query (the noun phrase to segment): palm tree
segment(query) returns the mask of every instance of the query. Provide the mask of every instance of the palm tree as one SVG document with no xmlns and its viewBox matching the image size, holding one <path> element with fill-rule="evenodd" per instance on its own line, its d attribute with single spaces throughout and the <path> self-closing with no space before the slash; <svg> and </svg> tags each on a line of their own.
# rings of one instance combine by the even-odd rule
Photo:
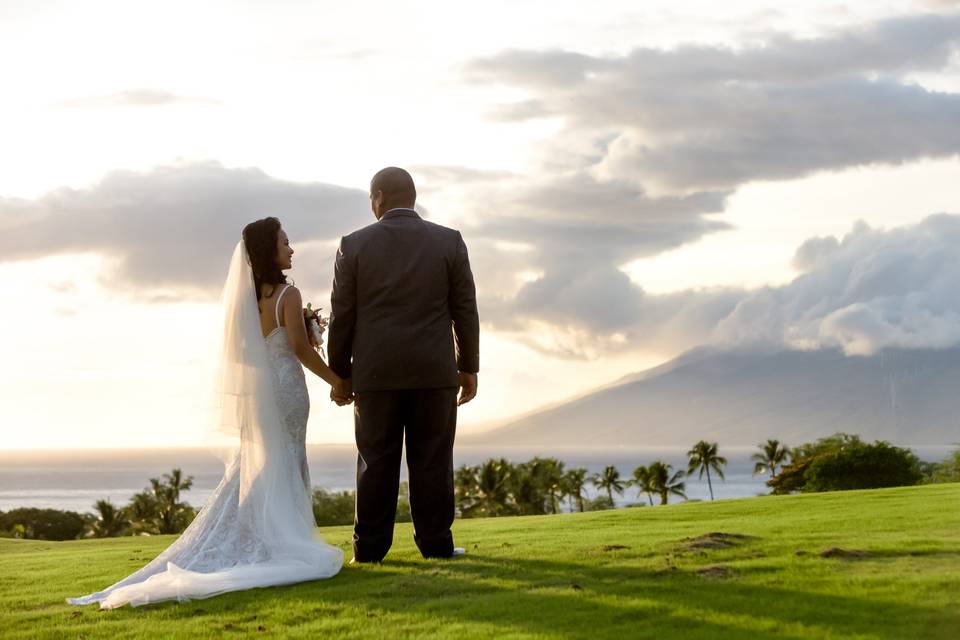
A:
<svg viewBox="0 0 960 640">
<path fill-rule="evenodd" d="M 510 484 L 511 492 L 515 503 L 520 515 L 542 515 L 548 513 L 548 502 L 551 498 L 548 494 L 548 485 L 545 460 L 537 456 L 528 461 L 515 465 Z"/>
<path fill-rule="evenodd" d="M 480 466 L 476 474 L 475 488 L 476 492 L 476 508 L 483 516 L 496 516 L 503 515 L 509 507 L 509 483 L 513 465 L 504 458 L 497 460 L 489 459 Z"/>
<path fill-rule="evenodd" d="M 193 478 L 191 475 L 184 478 L 180 468 L 174 468 L 170 474 L 164 474 L 164 478 L 166 485 L 170 490 L 172 500 L 176 502 L 180 500 L 180 492 L 189 490 L 192 486 Z"/>
<path fill-rule="evenodd" d="M 576 502 L 577 508 L 580 512 L 584 512 L 584 490 L 587 480 L 587 470 L 581 467 L 568 471 L 564 476 L 564 492 L 570 499 L 572 512 L 574 501 Z"/>
<path fill-rule="evenodd" d="M 98 500 L 94 506 L 99 515 L 93 525 L 92 529 L 94 537 L 113 537 L 122 535 L 130 524 L 124 516 L 123 510 L 116 507 L 108 500 Z"/>
<path fill-rule="evenodd" d="M 479 467 L 468 466 L 464 464 L 456 470 L 454 480 L 456 500 L 461 516 L 466 517 L 471 517 L 476 508 L 477 480 L 477 476 L 479 472 Z"/>
<path fill-rule="evenodd" d="M 186 526 L 195 514 L 190 506 L 180 501 L 180 493 L 191 488 L 193 480 L 192 476 L 183 477 L 181 469 L 175 467 L 170 474 L 164 474 L 162 483 L 155 479 L 150 480 L 152 487 L 153 495 L 158 499 L 158 510 L 159 534 L 180 533 Z"/>
<path fill-rule="evenodd" d="M 669 495 L 673 494 L 682 497 L 686 500 L 685 489 L 685 483 L 681 481 L 685 474 L 681 469 L 671 475 L 672 466 L 662 461 L 655 461 L 648 468 L 649 482 L 652 490 L 660 495 L 662 505 L 668 504 Z"/>
<path fill-rule="evenodd" d="M 790 449 L 774 439 L 768 439 L 766 443 L 758 445 L 760 452 L 753 455 L 751 458 L 755 463 L 753 475 L 766 473 L 769 469 L 772 478 L 775 478 L 777 474 L 777 467 L 784 464 L 791 453 Z"/>
<path fill-rule="evenodd" d="M 714 499 L 710 474 L 710 470 L 713 469 L 722 481 L 724 478 L 722 467 L 728 463 L 725 458 L 718 455 L 718 447 L 717 443 L 711 443 L 701 440 L 693 446 L 687 455 L 689 456 L 689 464 L 687 473 L 692 475 L 695 471 L 699 470 L 699 477 L 702 478 L 705 470 L 706 471 L 711 500 Z"/>
<path fill-rule="evenodd" d="M 599 489 L 606 490 L 611 503 L 613 505 L 613 492 L 615 491 L 618 495 L 622 495 L 625 485 L 624 481 L 620 480 L 620 474 L 616 467 L 608 465 L 601 474 L 595 474 L 591 480 L 594 485 Z"/>
<path fill-rule="evenodd" d="M 642 465 L 633 470 L 633 479 L 631 483 L 638 488 L 638 494 L 643 493 L 647 495 L 650 505 L 653 506 L 653 494 L 657 492 L 652 483 L 650 468 Z"/>
<path fill-rule="evenodd" d="M 551 513 L 555 514 L 560 511 L 559 505 L 564 493 L 564 481 L 565 464 L 554 458 L 547 458 L 542 461 L 542 477 L 545 489 L 549 498 Z"/>
<path fill-rule="evenodd" d="M 130 502 L 124 509 L 124 515 L 130 521 L 131 525 L 135 532 L 143 534 L 154 534 L 158 532 L 155 524 L 157 512 L 157 502 L 153 496 L 149 491 L 143 491 L 133 495 Z"/>
<path fill-rule="evenodd" d="M 144 491 L 134 495 L 127 509 L 127 514 L 135 529 L 147 533 L 169 534 L 182 532 L 192 520 L 196 513 L 190 505 L 180 501 L 180 493 L 191 488 L 193 479 L 191 476 L 184 477 L 180 469 L 173 469 L 172 473 L 164 474 L 162 482 L 159 478 L 150 478 L 150 487 Z"/>
</svg>

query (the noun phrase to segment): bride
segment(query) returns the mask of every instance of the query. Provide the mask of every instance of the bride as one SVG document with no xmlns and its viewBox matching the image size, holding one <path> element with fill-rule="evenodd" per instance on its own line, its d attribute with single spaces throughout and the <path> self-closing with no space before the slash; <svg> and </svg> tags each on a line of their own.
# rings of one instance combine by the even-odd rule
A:
<svg viewBox="0 0 960 640">
<path fill-rule="evenodd" d="M 226 466 L 225 475 L 190 526 L 169 547 L 143 568 L 104 590 L 66 601 L 74 605 L 97 603 L 104 609 L 165 601 L 204 598 L 231 591 L 327 578 L 337 574 L 343 563 L 343 552 L 316 537 L 304 440 L 310 403 L 302 365 L 333 386 L 342 382 L 309 343 L 304 324 L 300 292 L 288 283 L 282 271 L 291 268 L 292 249 L 278 219 L 269 217 L 247 225 L 234 252 L 222 297 L 225 319 L 218 369 L 219 431 L 230 435 L 235 447 Z"/>
</svg>

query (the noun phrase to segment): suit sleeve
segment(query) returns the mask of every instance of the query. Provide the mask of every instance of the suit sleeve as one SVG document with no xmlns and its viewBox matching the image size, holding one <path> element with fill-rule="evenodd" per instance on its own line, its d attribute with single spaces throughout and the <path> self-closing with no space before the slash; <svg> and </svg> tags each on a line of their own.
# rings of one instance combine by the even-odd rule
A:
<svg viewBox="0 0 960 640">
<path fill-rule="evenodd" d="M 331 297 L 331 316 L 330 320 L 328 350 L 331 369 L 342 378 L 352 378 L 351 354 L 356 322 L 356 276 L 352 257 L 348 255 L 345 239 L 341 238 L 335 261 L 333 286 Z"/>
<path fill-rule="evenodd" d="M 470 266 L 467 249 L 461 234 L 457 231 L 457 249 L 450 276 L 450 294 L 449 301 L 457 353 L 458 371 L 466 373 L 477 373 L 479 369 L 479 320 L 474 279 Z"/>
</svg>

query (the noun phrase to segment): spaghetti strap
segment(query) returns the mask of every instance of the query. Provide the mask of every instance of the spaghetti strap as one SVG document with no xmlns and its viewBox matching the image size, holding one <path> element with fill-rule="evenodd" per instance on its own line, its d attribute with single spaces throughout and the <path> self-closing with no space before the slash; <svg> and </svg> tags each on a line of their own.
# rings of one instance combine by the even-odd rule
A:
<svg viewBox="0 0 960 640">
<path fill-rule="evenodd" d="M 275 310 L 275 315 L 276 323 L 277 327 L 280 327 L 280 318 L 279 313 L 280 303 L 283 296 L 287 290 L 291 285 L 287 284 L 281 291 L 277 298 Z"/>
</svg>

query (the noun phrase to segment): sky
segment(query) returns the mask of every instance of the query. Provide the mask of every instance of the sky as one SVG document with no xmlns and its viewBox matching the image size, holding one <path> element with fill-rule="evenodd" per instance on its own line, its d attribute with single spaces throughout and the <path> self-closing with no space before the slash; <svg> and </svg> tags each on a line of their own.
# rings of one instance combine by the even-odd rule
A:
<svg viewBox="0 0 960 640">
<path fill-rule="evenodd" d="M 291 276 L 307 300 L 327 308 L 338 237 L 373 221 L 365 192 L 371 175 L 385 165 L 406 166 L 417 182 L 423 215 L 463 231 L 476 277 L 482 326 L 480 394 L 460 411 L 461 432 L 481 429 L 649 368 L 700 344 L 842 349 L 853 358 L 889 347 L 940 348 L 960 343 L 960 189 L 960 2 L 946 0 L 774 3 L 652 2 L 493 1 L 477 4 L 439 2 L 69 2 L 0 0 L 0 280 L 5 290 L 0 319 L 0 425 L 8 448 L 201 446 L 210 345 L 215 343 L 217 296 L 242 225 L 269 214 L 281 218 L 296 252 Z M 329 404 L 322 381 L 313 380 L 308 442 L 352 442 L 352 413 Z"/>
</svg>

